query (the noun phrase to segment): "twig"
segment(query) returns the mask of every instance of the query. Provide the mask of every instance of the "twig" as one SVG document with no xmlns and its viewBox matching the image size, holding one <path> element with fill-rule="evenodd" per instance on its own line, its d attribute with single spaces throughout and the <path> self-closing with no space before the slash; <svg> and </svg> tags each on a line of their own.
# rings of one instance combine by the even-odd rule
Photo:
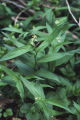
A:
<svg viewBox="0 0 80 120">
<path fill-rule="evenodd" d="M 28 18 L 24 17 L 19 17 L 18 20 L 26 20 Z M 12 17 L 12 20 L 15 20 L 15 17 Z"/>
<path fill-rule="evenodd" d="M 31 9 L 29 9 L 28 12 L 31 12 L 29 13 L 34 14 L 35 12 L 35 10 Z"/>
<path fill-rule="evenodd" d="M 18 19 L 21 15 L 24 11 L 25 13 L 25 10 L 22 10 L 17 16 L 14 21 L 14 25 L 17 23 Z"/>
<path fill-rule="evenodd" d="M 74 34 L 70 31 L 66 31 L 66 33 L 70 33 L 74 39 L 79 39 L 77 35 Z"/>
<path fill-rule="evenodd" d="M 25 4 L 24 0 L 18 0 L 22 5 L 26 7 L 26 2 Z"/>
<path fill-rule="evenodd" d="M 53 7 L 48 5 L 42 4 L 41 5 L 47 8 L 56 9 L 58 7 Z"/>
<path fill-rule="evenodd" d="M 15 2 L 8 0 L 4 0 L 1 2 L 4 2 L 12 4 L 19 8 L 23 8 L 24 10 L 25 7 L 21 5 L 16 2 Z"/>
<path fill-rule="evenodd" d="M 79 23 L 73 14 L 70 7 L 68 0 L 66 0 L 66 3 L 70 14 L 78 26 L 80 27 L 80 17 L 79 19 Z"/>
</svg>

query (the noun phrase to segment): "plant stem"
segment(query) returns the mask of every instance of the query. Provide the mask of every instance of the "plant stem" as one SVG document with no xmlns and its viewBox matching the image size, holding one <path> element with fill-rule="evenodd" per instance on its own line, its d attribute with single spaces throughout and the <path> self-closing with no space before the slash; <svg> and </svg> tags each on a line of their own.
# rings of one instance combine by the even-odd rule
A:
<svg viewBox="0 0 80 120">
<path fill-rule="evenodd" d="M 35 72 L 37 69 L 37 54 L 35 50 L 35 56 L 34 57 L 35 61 L 34 68 Z"/>
</svg>

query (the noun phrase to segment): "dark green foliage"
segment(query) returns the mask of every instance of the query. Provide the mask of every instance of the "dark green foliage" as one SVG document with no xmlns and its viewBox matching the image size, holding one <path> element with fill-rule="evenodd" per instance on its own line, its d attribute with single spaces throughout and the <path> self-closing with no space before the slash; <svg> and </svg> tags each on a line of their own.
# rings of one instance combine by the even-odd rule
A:
<svg viewBox="0 0 80 120">
<path fill-rule="evenodd" d="M 23 119 L 30 120 L 56 120 L 56 118 L 61 119 L 63 118 L 69 120 L 80 120 L 80 75 L 79 71 L 80 67 L 79 68 L 80 60 L 80 44 L 79 39 L 80 35 L 79 33 L 80 29 L 75 23 L 69 13 L 65 1 L 61 0 L 47 0 L 46 4 L 44 0 L 42 1 L 38 0 L 34 0 L 19 2 L 13 0 L 11 3 L 1 1 L 0 6 L 0 17 L 1 15 L 0 24 L 1 25 L 0 44 L 0 91 L 4 97 L 10 98 L 14 100 L 11 107 L 5 106 L 4 110 L 0 109 L 0 118 L 7 118 L 12 116 L 16 116 Z M 79 8 L 80 4 L 79 0 L 77 0 L 77 4 L 73 1 L 70 3 L 72 12 L 73 12 L 78 20 L 80 13 L 75 11 L 80 11 Z"/>
</svg>

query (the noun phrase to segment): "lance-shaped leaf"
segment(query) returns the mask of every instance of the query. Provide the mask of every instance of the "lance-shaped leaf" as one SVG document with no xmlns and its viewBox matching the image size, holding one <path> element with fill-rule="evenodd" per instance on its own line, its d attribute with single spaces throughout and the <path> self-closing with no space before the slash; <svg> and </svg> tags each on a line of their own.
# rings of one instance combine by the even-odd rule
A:
<svg viewBox="0 0 80 120">
<path fill-rule="evenodd" d="M 53 54 L 49 54 L 42 57 L 38 59 L 38 62 L 41 63 L 49 62 L 58 60 L 65 57 L 68 58 L 66 57 L 71 55 L 73 54 L 65 53 L 55 53 Z"/>
<path fill-rule="evenodd" d="M 12 27 L 7 27 L 2 29 L 2 30 L 7 31 L 18 33 L 22 33 L 23 32 L 22 29 L 15 28 L 11 26 Z"/>
<path fill-rule="evenodd" d="M 42 88 L 39 84 L 35 84 L 30 82 L 26 79 L 21 76 L 21 79 L 26 88 L 28 89 L 35 98 L 36 99 L 37 98 L 41 98 L 41 99 L 45 98 L 45 96 Z"/>
<path fill-rule="evenodd" d="M 0 61 L 3 61 L 15 58 L 28 52 L 32 50 L 32 49 L 31 45 L 27 45 L 17 48 L 15 48 L 15 49 L 9 52 L 0 59 Z"/>
<path fill-rule="evenodd" d="M 0 69 L 2 70 L 10 76 L 11 80 L 11 81 L 15 82 L 16 86 L 14 87 L 17 87 L 18 90 L 22 99 L 24 99 L 24 90 L 22 82 L 19 77 L 17 73 L 14 72 L 6 67 L 2 65 L 0 65 Z M 11 82 L 10 81 L 10 83 L 11 83 Z"/>
<path fill-rule="evenodd" d="M 68 107 L 63 101 L 56 99 L 49 99 L 51 100 L 47 99 L 46 98 L 45 103 L 50 104 L 54 106 L 60 107 L 60 108 L 64 109 L 69 112 L 72 113 L 71 111 Z"/>
<path fill-rule="evenodd" d="M 39 52 L 43 50 L 50 45 L 51 42 L 56 39 L 56 36 L 57 38 L 60 33 L 62 34 L 67 30 L 69 26 L 66 24 L 65 25 L 65 20 L 63 20 L 63 22 L 62 20 L 60 24 L 55 26 L 51 34 L 50 34 L 46 37 L 45 41 L 42 42 L 40 46 L 35 50 L 38 52 Z"/>
</svg>

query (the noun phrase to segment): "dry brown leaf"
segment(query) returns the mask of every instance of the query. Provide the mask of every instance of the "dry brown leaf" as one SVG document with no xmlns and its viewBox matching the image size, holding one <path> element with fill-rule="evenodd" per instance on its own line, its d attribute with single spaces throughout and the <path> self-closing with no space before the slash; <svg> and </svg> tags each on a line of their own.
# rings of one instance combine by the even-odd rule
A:
<svg viewBox="0 0 80 120">
<path fill-rule="evenodd" d="M 6 104 L 13 103 L 14 100 L 12 99 L 0 98 L 0 107 L 3 108 Z"/>
<path fill-rule="evenodd" d="M 19 118 L 14 118 L 13 116 L 12 120 L 22 120 Z"/>
</svg>

